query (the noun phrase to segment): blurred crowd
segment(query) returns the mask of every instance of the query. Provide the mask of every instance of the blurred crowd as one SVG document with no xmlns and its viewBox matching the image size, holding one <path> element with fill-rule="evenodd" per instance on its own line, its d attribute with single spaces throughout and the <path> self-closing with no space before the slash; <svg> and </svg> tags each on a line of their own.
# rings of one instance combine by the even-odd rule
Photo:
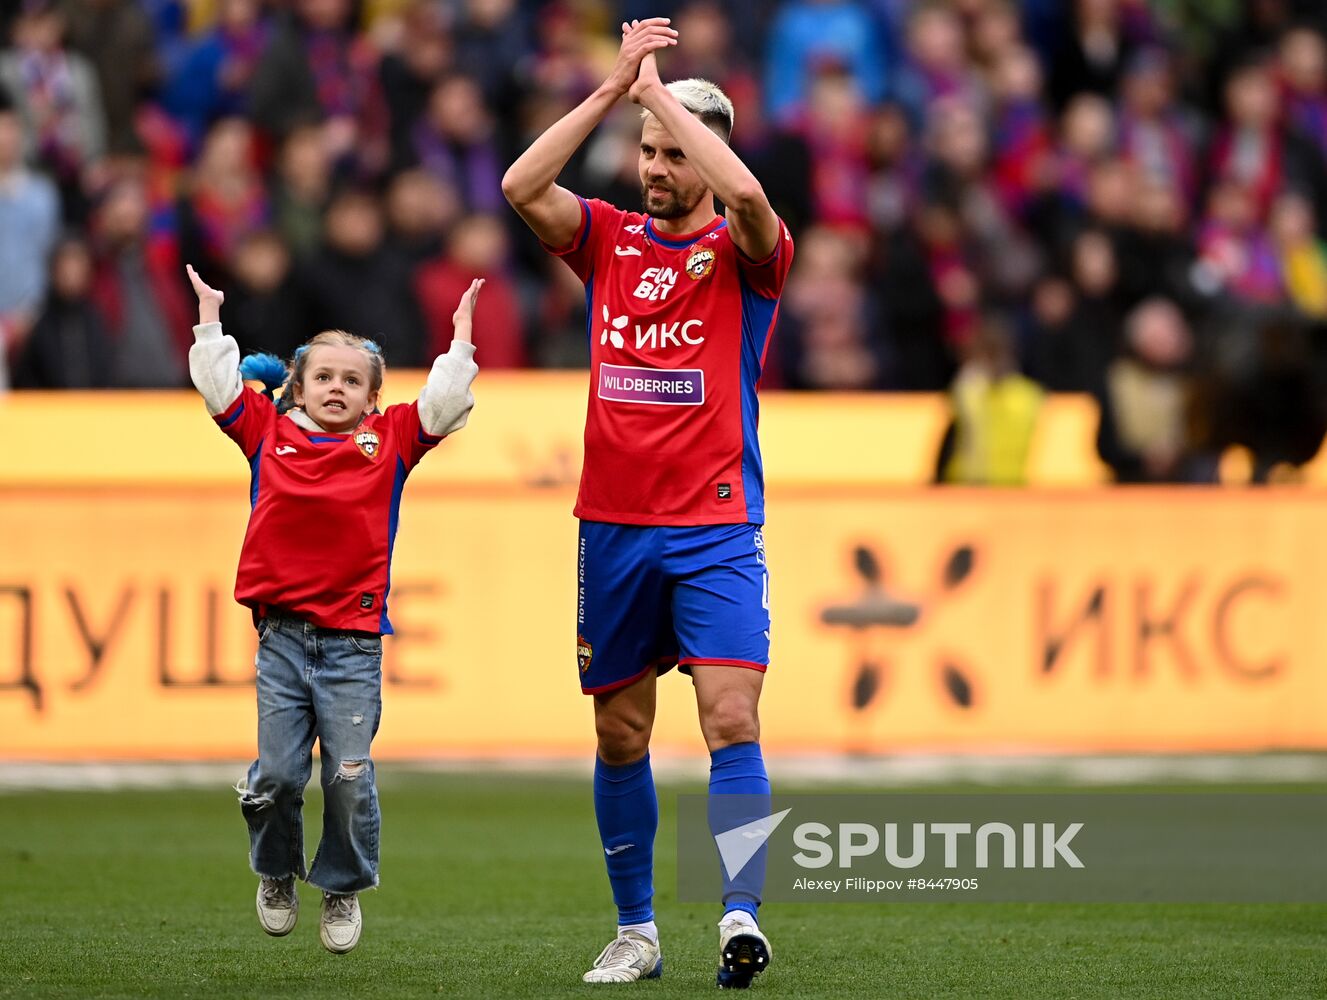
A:
<svg viewBox="0 0 1327 1000">
<path fill-rule="evenodd" d="M 530 140 L 596 88 L 611 67 L 623 18 L 672 16 L 681 43 L 660 59 L 664 79 L 702 75 L 722 85 L 736 103 L 735 145 L 799 240 L 764 384 L 793 389 L 948 391 L 955 415 L 936 473 L 942 481 L 1018 483 L 1046 392 L 1090 392 L 1101 405 L 1100 454 L 1121 482 L 1212 482 L 1233 449 L 1245 456 L 1248 479 L 1287 479 L 1320 448 L 1327 416 L 1327 4 L 1307 0 L 228 0 L 10 0 L 0 9 L 0 328 L 10 383 L 19 387 L 170 387 L 184 385 L 193 308 L 183 263 L 226 291 L 224 322 L 245 349 L 287 354 L 316 330 L 336 326 L 379 339 L 390 365 L 423 366 L 450 338 L 450 312 L 473 276 L 488 278 L 477 317 L 485 367 L 577 367 L 587 362 L 583 289 L 570 271 L 545 255 L 503 203 L 501 173 Z M 571 162 L 562 183 L 586 195 L 636 207 L 639 117 L 626 102 Z"/>
</svg>

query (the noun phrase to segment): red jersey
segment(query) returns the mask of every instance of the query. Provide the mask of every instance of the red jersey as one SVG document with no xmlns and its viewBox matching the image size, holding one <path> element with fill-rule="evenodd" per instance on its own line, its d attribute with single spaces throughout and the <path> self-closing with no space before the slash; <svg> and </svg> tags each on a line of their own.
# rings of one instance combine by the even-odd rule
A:
<svg viewBox="0 0 1327 1000">
<path fill-rule="evenodd" d="M 699 232 L 678 236 L 659 233 L 647 216 L 618 209 L 602 201 L 581 199 L 583 221 L 569 248 L 547 248 L 565 260 L 586 286 L 591 367 L 583 469 L 575 515 L 585 520 L 644 525 L 693 525 L 764 522 L 763 471 L 757 438 L 758 406 L 756 391 L 782 291 L 793 256 L 793 240 L 781 219 L 779 242 L 766 260 L 752 261 L 733 243 L 724 219 L 717 217 Z"/>
<path fill-rule="evenodd" d="M 280 607 L 321 627 L 391 634 L 387 611 L 391 556 L 404 481 L 417 462 L 442 439 L 424 432 L 415 403 L 394 405 L 368 416 L 349 434 L 308 431 L 278 412 L 271 400 L 247 387 L 215 421 L 242 449 L 251 466 L 251 514 L 239 561 L 235 599 L 261 616 Z"/>
</svg>

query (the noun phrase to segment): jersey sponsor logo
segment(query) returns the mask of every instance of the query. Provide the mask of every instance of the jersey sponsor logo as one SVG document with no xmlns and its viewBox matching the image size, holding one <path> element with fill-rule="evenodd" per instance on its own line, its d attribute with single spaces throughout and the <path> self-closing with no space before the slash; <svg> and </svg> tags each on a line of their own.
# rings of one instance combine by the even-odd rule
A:
<svg viewBox="0 0 1327 1000">
<path fill-rule="evenodd" d="M 368 458 L 376 461 L 380 452 L 380 437 L 375 431 L 366 429 L 358 432 L 353 437 L 354 442 L 361 452 Z"/>
<path fill-rule="evenodd" d="M 652 405 L 672 405 L 695 406 L 704 404 L 704 372 L 700 369 L 681 369 L 671 370 L 601 364 L 599 371 L 598 397 L 602 399 L 618 402 Z"/>
<path fill-rule="evenodd" d="M 716 254 L 712 249 L 705 247 L 696 247 L 688 257 L 685 267 L 688 276 L 694 280 L 698 280 L 709 275 L 713 270 L 716 259 Z"/>
<path fill-rule="evenodd" d="M 704 343 L 703 320 L 690 319 L 670 322 L 653 322 L 647 326 L 633 325 L 635 350 L 661 350 L 669 348 L 681 348 L 683 344 L 698 346 Z M 628 343 L 624 332 L 632 325 L 629 315 L 613 316 L 607 306 L 603 304 L 601 311 L 603 325 L 599 341 L 600 345 L 610 345 L 622 350 Z"/>
<path fill-rule="evenodd" d="M 293 446 L 286 445 L 276 447 L 274 453 L 279 456 L 296 453 L 297 449 Z"/>
<path fill-rule="evenodd" d="M 634 297 L 650 301 L 664 301 L 668 297 L 668 293 L 675 287 L 679 272 L 669 267 L 651 267 L 644 270 L 640 277 L 639 283 L 632 293 Z"/>
<path fill-rule="evenodd" d="M 582 636 L 578 634 L 577 643 L 577 659 L 580 672 L 584 674 L 588 672 L 593 658 L 593 649 L 591 643 Z"/>
<path fill-rule="evenodd" d="M 602 316 L 605 327 L 601 332 L 600 345 L 611 343 L 613 347 L 620 349 L 624 347 L 625 341 L 621 331 L 629 324 L 629 317 L 625 315 L 611 318 L 608 308 L 605 304 L 602 308 Z"/>
</svg>

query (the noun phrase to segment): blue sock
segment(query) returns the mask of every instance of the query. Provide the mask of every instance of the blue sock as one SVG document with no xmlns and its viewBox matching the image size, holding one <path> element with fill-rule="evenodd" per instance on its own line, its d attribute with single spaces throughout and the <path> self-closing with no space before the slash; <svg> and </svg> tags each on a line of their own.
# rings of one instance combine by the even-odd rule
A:
<svg viewBox="0 0 1327 1000">
<path fill-rule="evenodd" d="M 645 923 L 653 920 L 653 848 L 658 825 L 658 802 L 648 754 L 639 761 L 625 765 L 610 765 L 597 758 L 594 777 L 594 795 L 595 811 L 620 925 Z"/>
<path fill-rule="evenodd" d="M 711 831 L 716 835 L 746 823 L 762 819 L 770 814 L 770 787 L 759 743 L 753 742 L 727 746 L 712 752 L 709 791 Z M 723 903 L 726 910 L 742 910 L 756 918 L 764 883 L 767 848 L 763 847 L 751 859 L 734 880 L 723 870 Z M 735 796 L 731 800 L 718 797 Z"/>
</svg>

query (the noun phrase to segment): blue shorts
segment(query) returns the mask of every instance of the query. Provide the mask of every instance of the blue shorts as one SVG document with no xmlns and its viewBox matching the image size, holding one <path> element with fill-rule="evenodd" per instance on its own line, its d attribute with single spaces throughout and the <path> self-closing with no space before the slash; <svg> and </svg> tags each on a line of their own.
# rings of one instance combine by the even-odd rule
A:
<svg viewBox="0 0 1327 1000">
<path fill-rule="evenodd" d="M 640 526 L 581 521 L 579 538 L 577 656 L 582 691 L 593 695 L 626 686 L 653 670 L 661 673 L 676 665 L 685 672 L 693 664 L 719 664 L 765 671 L 769 661 L 769 588 L 762 525 Z"/>
</svg>

